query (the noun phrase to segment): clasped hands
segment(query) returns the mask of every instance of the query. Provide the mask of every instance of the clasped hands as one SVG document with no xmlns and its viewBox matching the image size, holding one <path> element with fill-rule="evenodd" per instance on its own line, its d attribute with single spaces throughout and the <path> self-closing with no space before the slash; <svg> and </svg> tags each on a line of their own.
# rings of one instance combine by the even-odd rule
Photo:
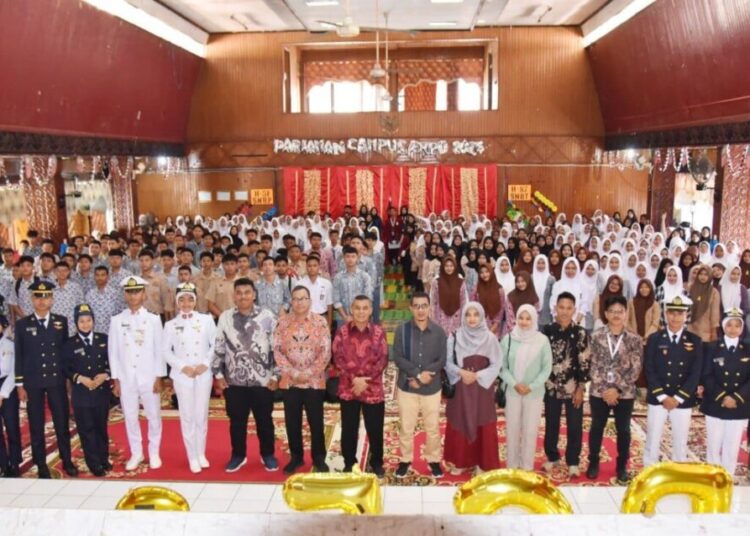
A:
<svg viewBox="0 0 750 536">
<path fill-rule="evenodd" d="M 95 390 L 110 378 L 106 373 L 98 373 L 93 379 L 85 376 L 78 376 L 78 381 L 90 390 Z"/>
<path fill-rule="evenodd" d="M 194 367 L 189 366 L 185 366 L 181 369 L 181 373 L 184 374 L 190 378 L 195 378 L 199 376 L 208 370 L 207 366 L 203 364 L 200 364 Z"/>
<path fill-rule="evenodd" d="M 416 378 L 409 379 L 409 386 L 414 389 L 419 389 L 423 385 L 427 384 L 431 382 L 435 372 L 429 371 L 423 371 L 418 374 Z"/>
</svg>

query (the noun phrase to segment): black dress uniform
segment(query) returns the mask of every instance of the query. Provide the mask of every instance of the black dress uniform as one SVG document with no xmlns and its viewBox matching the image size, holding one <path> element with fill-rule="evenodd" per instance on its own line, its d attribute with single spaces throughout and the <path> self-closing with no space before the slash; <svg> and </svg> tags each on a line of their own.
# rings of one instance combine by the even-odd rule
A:
<svg viewBox="0 0 750 536">
<path fill-rule="evenodd" d="M 661 438 L 666 420 L 670 420 L 672 429 L 672 452 L 671 461 L 683 462 L 687 460 L 687 444 L 689 428 L 692 416 L 692 408 L 698 404 L 697 389 L 700 382 L 703 364 L 703 343 L 699 336 L 690 332 L 684 327 L 679 335 L 671 333 L 668 329 L 659 330 L 648 338 L 644 358 L 644 365 L 648 389 L 647 402 L 648 406 L 647 435 L 643 463 L 648 466 L 659 461 Z M 678 297 L 665 304 L 667 310 L 687 311 L 692 303 L 688 297 Z M 680 405 L 669 411 L 661 403 L 667 397 L 674 397 Z"/>
<path fill-rule="evenodd" d="M 4 330 L 0 337 L 0 398 L 2 398 L 2 407 L 0 407 L 0 476 L 19 477 L 19 467 L 22 461 L 22 457 L 18 394 L 15 385 L 14 356 L 14 343 L 8 337 L 7 329 L 9 324 L 6 317 L 0 313 L 0 324 Z"/>
<path fill-rule="evenodd" d="M 750 345 L 740 339 L 723 338 L 706 345 L 703 374 L 704 398 L 700 408 L 706 417 L 707 441 L 707 462 L 722 465 L 732 476 L 736 468 L 738 456 L 746 423 L 750 416 Z M 729 319 L 737 319 L 744 324 L 742 311 L 734 309 L 728 312 L 722 323 L 723 328 Z M 736 407 L 730 408 L 722 406 L 725 396 L 734 400 Z"/>
<path fill-rule="evenodd" d="M 77 429 L 80 437 L 86 463 L 90 471 L 96 476 L 103 476 L 105 471 L 112 468 L 108 460 L 108 448 L 109 444 L 107 427 L 108 423 L 110 397 L 108 347 L 107 335 L 91 332 L 84 334 L 79 332 L 64 343 L 63 350 L 63 357 L 66 376 L 73 382 L 72 393 L 72 401 Z M 93 379 L 100 374 L 107 374 L 107 380 L 92 391 L 79 381 L 81 376 Z M 76 321 L 83 313 L 92 316 L 90 307 L 85 303 L 76 307 L 75 314 Z"/>
<path fill-rule="evenodd" d="M 41 319 L 34 313 L 17 321 L 15 328 L 15 365 L 16 385 L 25 388 L 28 397 L 27 410 L 31 437 L 32 457 L 39 470 L 39 478 L 51 478 L 46 462 L 45 434 L 45 398 L 50 408 L 60 455 L 65 472 L 71 476 L 76 476 L 78 472 L 71 458 L 69 422 L 69 410 L 62 356 L 62 346 L 68 335 L 66 317 L 49 312 L 46 318 Z M 33 295 L 49 295 L 55 285 L 39 280 L 29 287 Z"/>
</svg>

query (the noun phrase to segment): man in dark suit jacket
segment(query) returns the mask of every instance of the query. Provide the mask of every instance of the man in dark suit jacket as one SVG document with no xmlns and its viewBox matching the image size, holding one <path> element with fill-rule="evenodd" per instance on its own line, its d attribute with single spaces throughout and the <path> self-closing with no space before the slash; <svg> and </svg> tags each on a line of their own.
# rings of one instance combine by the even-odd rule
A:
<svg viewBox="0 0 750 536">
<path fill-rule="evenodd" d="M 72 382 L 72 400 L 77 429 L 80 437 L 86 463 L 91 473 L 98 477 L 104 476 L 105 472 L 112 469 L 108 456 L 108 429 L 109 404 L 111 393 L 109 383 L 110 375 L 108 353 L 108 335 L 93 332 L 94 320 L 93 312 L 89 304 L 80 304 L 75 308 L 74 317 L 76 323 L 77 333 L 63 344 L 63 357 L 65 374 Z"/>
<path fill-rule="evenodd" d="M 671 421 L 672 435 L 672 462 L 687 462 L 687 448 L 688 434 L 692 416 L 692 408 L 697 405 L 697 389 L 701 379 L 703 360 L 703 343 L 699 336 L 688 331 L 685 326 L 686 316 L 693 302 L 686 296 L 677 296 L 665 304 L 667 327 L 651 335 L 648 339 L 644 359 L 644 364 L 648 386 L 647 438 L 644 453 L 644 467 L 659 462 L 662 433 L 667 419 Z"/>
<path fill-rule="evenodd" d="M 38 469 L 38 478 L 52 478 L 46 462 L 46 453 L 44 432 L 45 422 L 45 399 L 50 407 L 59 451 L 65 473 L 73 477 L 78 475 L 78 468 L 72 463 L 69 424 L 69 411 L 65 377 L 63 368 L 62 347 L 68 333 L 67 321 L 65 317 L 51 313 L 53 284 L 46 281 L 37 281 L 29 287 L 35 312 L 17 321 L 15 331 L 15 375 L 19 400 L 27 402 L 27 412 L 31 436 L 32 458 Z"/>
</svg>

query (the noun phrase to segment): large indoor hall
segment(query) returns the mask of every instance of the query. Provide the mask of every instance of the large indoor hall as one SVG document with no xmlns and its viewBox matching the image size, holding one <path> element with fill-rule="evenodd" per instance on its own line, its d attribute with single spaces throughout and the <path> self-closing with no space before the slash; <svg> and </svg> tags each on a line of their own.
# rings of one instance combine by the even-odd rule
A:
<svg viewBox="0 0 750 536">
<path fill-rule="evenodd" d="M 0 534 L 5 535 L 377 535 L 614 534 L 746 535 L 750 513 L 750 0 L 5 0 L 0 3 L 0 353 Z"/>
</svg>

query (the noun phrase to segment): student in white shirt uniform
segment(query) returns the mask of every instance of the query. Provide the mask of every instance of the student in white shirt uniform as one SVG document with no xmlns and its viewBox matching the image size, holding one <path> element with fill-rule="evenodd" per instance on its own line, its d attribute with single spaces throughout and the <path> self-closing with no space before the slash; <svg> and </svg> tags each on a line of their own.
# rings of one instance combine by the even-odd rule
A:
<svg viewBox="0 0 750 536">
<path fill-rule="evenodd" d="M 157 470 L 162 464 L 159 454 L 162 430 L 160 407 L 160 395 L 162 388 L 162 379 L 166 374 L 166 363 L 162 357 L 162 327 L 160 317 L 149 312 L 144 308 L 146 281 L 137 276 L 129 276 L 121 282 L 128 308 L 112 318 L 109 333 L 109 354 L 111 377 L 115 381 L 114 394 L 119 397 L 125 421 L 131 456 L 125 467 L 127 471 L 134 471 L 143 460 L 142 436 L 139 421 L 139 402 L 143 404 L 145 414 L 148 420 L 149 466 Z"/>
<path fill-rule="evenodd" d="M 210 368 L 216 334 L 216 326 L 211 315 L 194 311 L 197 299 L 196 286 L 191 283 L 182 283 L 176 287 L 176 302 L 178 311 L 174 318 L 164 325 L 163 354 L 171 369 L 170 374 L 178 400 L 181 430 L 191 472 L 198 473 L 204 468 L 209 468 L 209 462 L 205 456 L 209 403 L 213 379 Z"/>
<path fill-rule="evenodd" d="M 331 281 L 319 275 L 320 273 L 320 260 L 318 256 L 312 254 L 307 257 L 306 265 L 307 275 L 300 280 L 299 284 L 305 287 L 309 290 L 311 299 L 311 312 L 325 317 L 330 327 L 333 321 L 333 290 Z"/>
</svg>

